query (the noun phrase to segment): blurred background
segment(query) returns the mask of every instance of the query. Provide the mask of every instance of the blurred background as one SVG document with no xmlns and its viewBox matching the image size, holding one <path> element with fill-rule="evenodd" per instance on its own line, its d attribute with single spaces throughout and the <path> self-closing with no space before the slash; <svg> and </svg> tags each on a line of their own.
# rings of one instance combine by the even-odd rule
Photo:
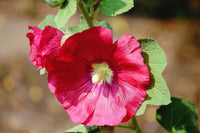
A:
<svg viewBox="0 0 200 133">
<path fill-rule="evenodd" d="M 54 95 L 49 91 L 47 83 L 47 75 L 40 76 L 38 71 L 36 71 L 36 67 L 31 64 L 29 60 L 29 53 L 30 49 L 28 40 L 25 33 L 29 32 L 28 25 L 36 26 L 44 19 L 47 14 L 56 14 L 58 8 L 51 8 L 41 0 L 0 0 L 0 133 L 61 133 L 75 125 L 69 118 L 65 110 L 61 108 Z M 116 39 L 123 34 L 131 34 L 137 38 L 151 38 L 156 39 L 164 50 L 168 61 L 168 65 L 163 74 L 163 75 L 166 80 L 172 96 L 183 98 L 193 102 L 200 111 L 200 24 L 200 0 L 135 0 L 135 8 L 125 14 L 115 17 L 104 17 L 103 15 L 99 15 L 98 20 L 105 19 L 112 25 Z M 156 122 L 155 117 L 157 106 L 148 106 L 148 108 L 143 116 L 138 117 L 140 126 L 142 129 L 143 133 L 166 133 L 166 131 Z M 70 19 L 68 25 L 74 25 L 79 23 L 79 12 Z M 117 133 L 129 131 L 116 128 Z"/>
</svg>

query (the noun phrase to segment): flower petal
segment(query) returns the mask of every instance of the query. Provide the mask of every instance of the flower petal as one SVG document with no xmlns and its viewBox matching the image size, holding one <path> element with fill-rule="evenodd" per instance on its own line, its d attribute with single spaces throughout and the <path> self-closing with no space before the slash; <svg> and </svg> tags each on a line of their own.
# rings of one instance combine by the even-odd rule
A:
<svg viewBox="0 0 200 133">
<path fill-rule="evenodd" d="M 64 95 L 66 96 L 70 96 L 71 98 L 72 99 L 67 98 L 70 106 L 66 107 L 64 107 L 67 111 L 69 115 L 73 122 L 78 123 L 84 123 L 93 112 L 95 108 L 96 103 L 99 97 L 99 91 L 96 87 L 91 85 L 92 84 L 85 84 L 76 90 L 68 92 L 68 95 Z"/>
<path fill-rule="evenodd" d="M 131 75 L 135 80 L 139 82 L 139 84 L 143 86 L 147 86 L 149 83 L 149 72 L 147 67 L 144 63 L 144 60 L 141 54 L 141 47 L 139 43 L 135 38 L 130 35 L 123 35 L 122 37 L 118 39 L 115 43 L 116 46 L 117 44 L 117 49 L 114 56 L 116 60 L 114 62 L 113 68 L 115 71 L 119 71 Z"/>
<path fill-rule="evenodd" d="M 134 116 L 137 110 L 141 105 L 144 100 L 145 100 L 146 96 L 146 90 L 140 85 L 139 85 L 137 81 L 132 78 L 132 76 L 124 74 L 125 73 L 121 73 L 117 75 L 119 76 L 118 77 L 119 91 L 118 89 L 119 98 L 122 103 L 126 108 L 127 112 L 127 114 L 122 121 L 122 122 L 126 122 L 127 121 Z"/>
<path fill-rule="evenodd" d="M 113 43 L 112 32 L 110 29 L 102 27 L 94 27 L 79 33 L 75 34 L 67 39 L 65 43 L 64 43 L 62 47 L 61 52 L 64 57 L 63 59 L 66 59 L 72 56 L 76 58 L 79 58 L 86 61 L 91 62 L 101 61 L 104 59 L 108 59 L 112 56 L 115 49 L 114 50 Z"/>
<path fill-rule="evenodd" d="M 63 33 L 57 29 L 53 27 L 50 26 L 46 26 L 42 33 L 41 43 L 40 46 L 42 50 L 42 55 L 45 56 L 49 56 L 51 58 L 55 58 L 53 57 L 57 56 L 60 51 L 59 51 L 61 47 L 61 41 L 64 34 L 65 33 Z"/>
<path fill-rule="evenodd" d="M 48 82 L 50 90 L 55 94 L 59 102 L 61 103 L 62 107 L 66 109 L 68 113 L 72 120 L 76 123 L 83 123 L 89 116 L 93 111 L 97 100 L 98 98 L 98 93 L 93 84 L 91 80 L 91 75 L 86 72 L 88 71 L 84 71 L 83 66 L 81 68 L 75 64 L 71 65 L 68 63 L 59 64 L 59 62 L 57 62 L 56 69 L 52 69 L 48 76 Z"/>
<path fill-rule="evenodd" d="M 84 124 L 90 126 L 96 125 L 101 126 L 105 125 L 114 126 L 119 125 L 119 124 L 123 118 L 126 114 L 126 109 L 116 97 L 115 95 L 117 90 L 116 90 L 107 84 L 107 85 L 103 83 L 104 84 L 100 84 L 97 89 L 98 89 L 100 94 L 98 98 L 98 100 L 96 104 L 94 112 L 88 119 L 88 120 L 83 123 Z"/>
<path fill-rule="evenodd" d="M 65 35 L 62 32 L 55 28 L 48 26 L 47 25 L 43 31 L 37 27 L 28 26 L 30 27 L 28 28 L 33 30 L 33 33 L 28 33 L 27 36 L 29 38 L 30 42 L 31 49 L 30 54 L 30 61 L 31 61 L 33 65 L 35 65 L 39 66 L 37 70 L 44 68 L 44 65 L 47 59 L 51 59 L 56 57 L 58 54 L 61 47 L 61 40 L 63 35 Z"/>
<path fill-rule="evenodd" d="M 31 48 L 30 53 L 30 54 L 29 58 L 33 65 L 41 66 L 42 62 L 41 57 L 41 49 L 39 45 L 40 45 L 40 41 L 42 36 L 42 30 L 41 30 L 37 27 L 28 26 L 30 27 L 28 28 L 33 30 L 33 33 L 27 33 L 27 35 L 26 35 L 29 39 Z"/>
<path fill-rule="evenodd" d="M 49 73 L 48 78 L 48 82 L 50 86 L 50 89 L 52 93 L 61 93 L 67 90 L 65 89 L 67 88 L 72 89 L 77 87 L 74 86 L 83 80 L 81 79 L 86 79 L 91 78 L 90 71 L 91 73 L 91 69 L 89 65 L 88 67 L 87 64 L 80 63 L 79 61 L 75 62 L 70 62 L 72 63 L 60 61 L 54 60 L 48 61 L 45 65 L 46 68 Z"/>
</svg>

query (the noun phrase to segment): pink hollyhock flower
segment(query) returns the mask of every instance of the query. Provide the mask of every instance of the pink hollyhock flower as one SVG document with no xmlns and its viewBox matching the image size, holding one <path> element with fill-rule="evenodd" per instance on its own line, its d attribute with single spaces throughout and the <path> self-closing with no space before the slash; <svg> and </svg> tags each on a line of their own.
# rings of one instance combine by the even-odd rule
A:
<svg viewBox="0 0 200 133">
<path fill-rule="evenodd" d="M 146 90 L 143 88 L 149 84 L 149 72 L 147 67 L 144 63 L 141 54 L 141 47 L 138 41 L 130 35 L 124 35 L 114 43 L 111 29 L 100 27 L 94 27 L 79 33 L 75 34 L 67 39 L 60 50 L 59 57 L 49 61 L 45 65 L 48 72 L 48 84 L 50 89 L 56 96 L 62 106 L 68 113 L 73 122 L 91 126 L 96 125 L 100 126 L 104 125 L 115 126 L 121 122 L 125 122 L 134 116 L 137 110 L 141 105 L 146 96 Z"/>
<path fill-rule="evenodd" d="M 58 52 L 61 47 L 61 40 L 64 34 L 60 31 L 55 28 L 48 26 L 46 26 L 44 30 L 42 30 L 37 27 L 28 26 L 30 27 L 28 28 L 33 30 L 33 33 L 28 33 L 27 36 L 29 38 L 30 42 L 31 49 L 30 54 L 30 61 L 31 61 L 33 65 L 39 66 L 37 70 L 39 70 L 43 68 L 47 58 L 48 58 L 48 60 L 53 57 L 57 56 Z"/>
</svg>

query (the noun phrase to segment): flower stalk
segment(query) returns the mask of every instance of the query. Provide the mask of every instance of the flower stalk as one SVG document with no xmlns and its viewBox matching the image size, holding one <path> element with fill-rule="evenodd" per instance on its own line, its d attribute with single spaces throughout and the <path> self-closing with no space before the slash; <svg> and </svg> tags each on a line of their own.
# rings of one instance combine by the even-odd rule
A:
<svg viewBox="0 0 200 133">
<path fill-rule="evenodd" d="M 77 3 L 78 7 L 81 12 L 87 23 L 90 28 L 94 27 L 93 23 L 93 19 L 90 17 L 88 12 L 85 8 L 81 0 L 78 0 Z"/>
<path fill-rule="evenodd" d="M 134 116 L 135 117 L 131 118 L 131 126 L 135 132 L 136 133 L 142 133 L 137 121 L 136 117 Z"/>
<path fill-rule="evenodd" d="M 95 11 L 93 16 L 95 16 L 92 18 L 96 18 L 96 17 L 99 13 L 100 11 L 99 6 Z"/>
<path fill-rule="evenodd" d="M 136 117 L 134 116 L 131 120 L 129 124 L 127 125 L 129 126 L 121 125 L 116 126 L 116 127 L 121 128 L 128 129 L 134 131 L 136 133 L 142 133 L 142 132 L 138 124 Z"/>
<path fill-rule="evenodd" d="M 136 131 L 131 127 L 123 125 L 119 125 L 115 127 L 127 129 L 134 131 Z"/>
</svg>

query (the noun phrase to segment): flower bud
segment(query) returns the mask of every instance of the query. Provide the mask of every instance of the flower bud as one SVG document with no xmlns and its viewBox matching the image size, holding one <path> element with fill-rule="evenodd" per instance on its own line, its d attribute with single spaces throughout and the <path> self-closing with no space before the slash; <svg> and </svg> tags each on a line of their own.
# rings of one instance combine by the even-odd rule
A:
<svg viewBox="0 0 200 133">
<path fill-rule="evenodd" d="M 42 0 L 45 2 L 51 7 L 53 8 L 58 6 L 65 2 L 65 0 Z"/>
<path fill-rule="evenodd" d="M 95 5 L 98 1 L 99 0 L 81 0 L 87 5 Z"/>
</svg>

